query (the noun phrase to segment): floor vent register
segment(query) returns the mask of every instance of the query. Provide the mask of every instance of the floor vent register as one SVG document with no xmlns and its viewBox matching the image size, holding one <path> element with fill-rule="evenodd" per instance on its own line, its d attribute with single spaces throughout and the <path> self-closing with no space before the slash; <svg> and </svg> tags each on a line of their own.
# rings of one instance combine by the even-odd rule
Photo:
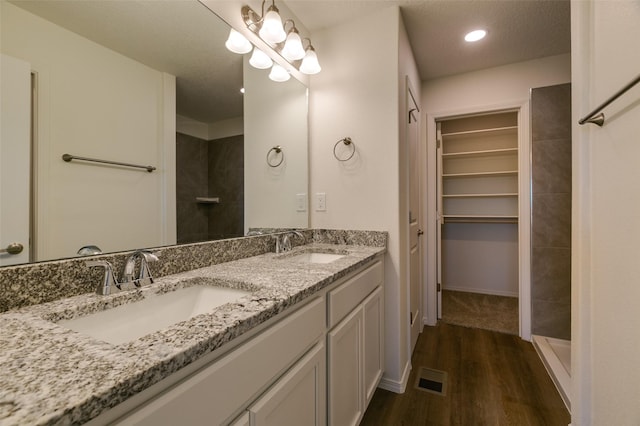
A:
<svg viewBox="0 0 640 426">
<path fill-rule="evenodd" d="M 443 371 L 422 367 L 418 371 L 415 385 L 416 389 L 439 395 L 446 395 L 447 381 L 447 373 Z"/>
</svg>

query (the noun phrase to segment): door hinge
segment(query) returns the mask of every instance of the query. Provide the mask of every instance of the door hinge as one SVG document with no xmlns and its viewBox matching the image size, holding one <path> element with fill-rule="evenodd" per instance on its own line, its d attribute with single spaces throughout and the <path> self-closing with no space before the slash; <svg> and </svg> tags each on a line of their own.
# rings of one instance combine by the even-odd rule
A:
<svg viewBox="0 0 640 426">
<path fill-rule="evenodd" d="M 440 292 L 441 290 L 441 283 L 437 283 L 437 292 Z"/>
<path fill-rule="evenodd" d="M 411 311 L 410 314 L 410 325 L 413 325 L 413 316 Z"/>
</svg>

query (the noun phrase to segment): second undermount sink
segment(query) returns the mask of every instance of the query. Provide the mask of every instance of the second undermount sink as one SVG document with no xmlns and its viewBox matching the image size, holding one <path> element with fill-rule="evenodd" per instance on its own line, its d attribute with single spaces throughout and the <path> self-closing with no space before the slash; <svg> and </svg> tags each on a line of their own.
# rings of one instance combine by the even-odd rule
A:
<svg viewBox="0 0 640 426">
<path fill-rule="evenodd" d="M 78 332 L 112 344 L 119 344 L 131 341 L 177 323 L 211 311 L 218 306 L 235 301 L 251 293 L 250 292 L 231 288 L 201 285 L 197 285 L 178 289 L 162 294 L 152 294 L 139 301 L 125 304 L 109 309 L 84 316 L 57 322 L 62 326 Z"/>
<path fill-rule="evenodd" d="M 279 256 L 279 259 L 285 260 L 291 262 L 302 263 L 325 264 L 333 262 L 346 256 L 349 253 L 345 250 L 330 248 L 321 248 L 317 247 L 311 248 L 307 248 L 301 247 L 301 248 Z"/>
<path fill-rule="evenodd" d="M 342 258 L 346 255 L 332 253 L 312 252 L 305 252 L 299 254 L 293 255 L 287 259 L 291 261 L 295 261 L 324 264 L 329 263 Z"/>
</svg>

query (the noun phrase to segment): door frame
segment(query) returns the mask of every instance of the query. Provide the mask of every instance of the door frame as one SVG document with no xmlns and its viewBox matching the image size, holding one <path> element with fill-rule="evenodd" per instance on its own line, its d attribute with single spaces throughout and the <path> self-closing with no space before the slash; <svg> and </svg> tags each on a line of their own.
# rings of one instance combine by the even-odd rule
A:
<svg viewBox="0 0 640 426">
<path fill-rule="evenodd" d="M 437 225 L 436 208 L 437 204 L 436 135 L 436 121 L 457 116 L 512 109 L 518 111 L 518 124 L 519 172 L 518 176 L 519 196 L 519 219 L 518 228 L 519 250 L 519 335 L 524 340 L 531 341 L 531 290 L 530 275 L 531 203 L 530 102 L 528 98 L 504 103 L 480 105 L 452 110 L 427 113 L 425 128 L 427 153 L 426 158 L 427 166 L 424 181 L 426 181 L 426 195 L 423 206 L 423 224 L 425 228 L 424 251 L 424 263 L 426 267 L 426 283 L 423 295 L 424 324 L 432 326 L 437 325 L 437 271 L 440 266 L 437 262 Z"/>
</svg>

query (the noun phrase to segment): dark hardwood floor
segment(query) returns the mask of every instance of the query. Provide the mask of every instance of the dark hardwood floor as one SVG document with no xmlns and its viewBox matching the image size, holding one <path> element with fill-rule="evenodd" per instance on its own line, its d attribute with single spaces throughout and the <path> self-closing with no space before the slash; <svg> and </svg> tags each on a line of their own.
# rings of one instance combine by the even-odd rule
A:
<svg viewBox="0 0 640 426">
<path fill-rule="evenodd" d="M 490 331 L 441 323 L 434 327 L 425 327 L 417 343 L 412 360 L 413 366 L 405 394 L 398 394 L 380 389 L 377 390 L 361 424 L 390 426 L 411 425 L 536 425 L 565 426 L 570 423 L 570 416 L 543 365 L 531 344 L 522 340 L 517 336 Z M 423 367 L 444 371 L 448 374 L 446 396 L 438 395 L 415 388 L 416 374 Z"/>
</svg>

